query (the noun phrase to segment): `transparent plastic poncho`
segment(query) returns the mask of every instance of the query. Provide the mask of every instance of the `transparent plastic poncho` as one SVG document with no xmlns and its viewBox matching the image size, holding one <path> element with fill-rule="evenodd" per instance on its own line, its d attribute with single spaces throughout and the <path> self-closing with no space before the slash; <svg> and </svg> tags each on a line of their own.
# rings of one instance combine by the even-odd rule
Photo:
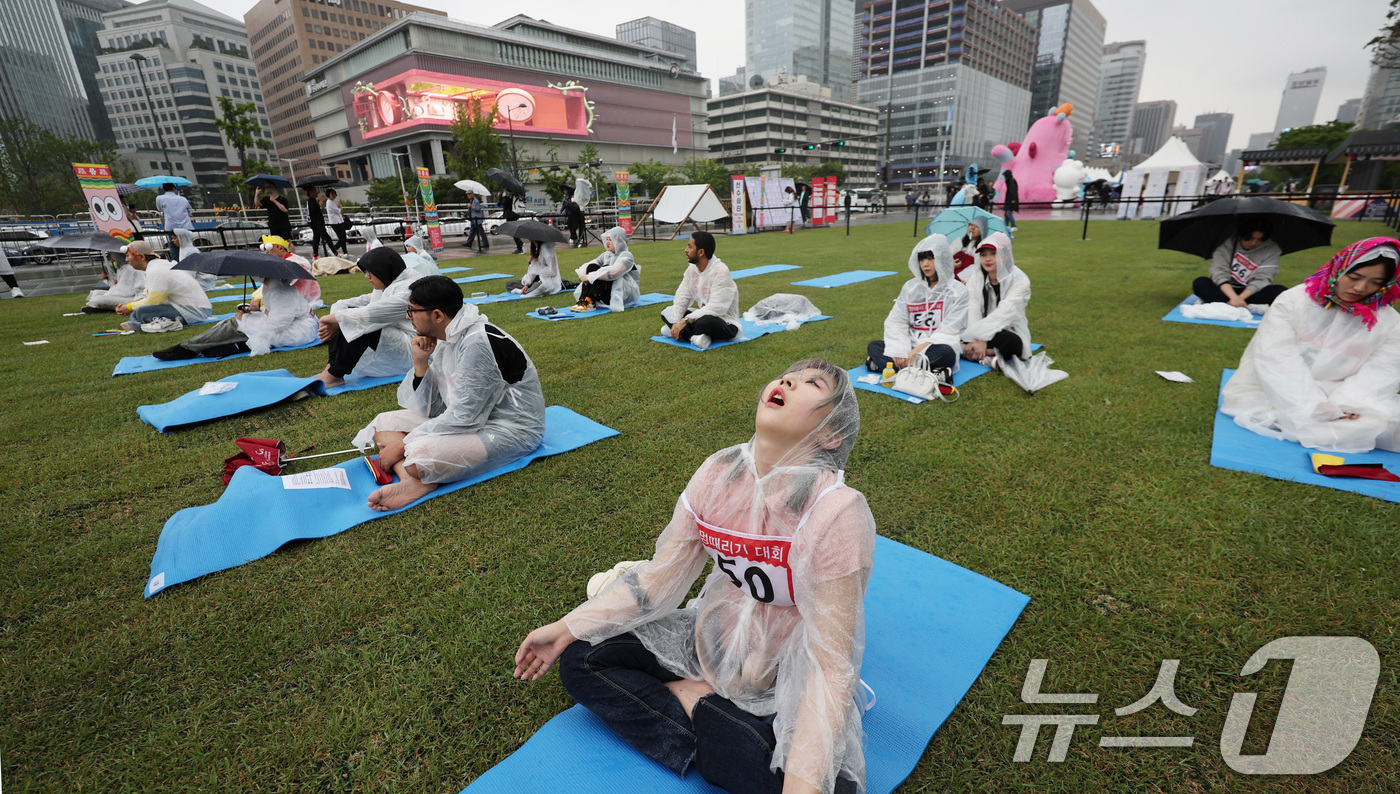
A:
<svg viewBox="0 0 1400 794">
<path fill-rule="evenodd" d="M 820 315 L 820 311 L 806 296 L 784 293 L 777 293 L 760 300 L 743 314 L 743 319 L 749 322 L 763 324 L 781 324 L 786 326 L 788 330 L 795 330 L 801 323 Z"/>
<path fill-rule="evenodd" d="M 649 560 L 627 571 L 563 619 L 574 637 L 594 643 L 627 632 L 634 633 L 668 670 L 686 678 L 707 681 L 717 693 L 754 715 L 774 715 L 775 746 L 771 765 L 830 793 L 839 774 L 865 786 L 859 675 L 864 647 L 864 598 L 872 567 L 876 526 L 863 494 L 842 484 L 842 470 L 859 431 L 858 403 L 845 372 L 827 363 L 826 372 L 836 385 L 827 417 L 764 476 L 758 477 L 753 452 L 755 440 L 713 453 L 691 478 Z M 682 606 L 683 598 L 711 559 L 699 538 L 698 519 L 742 534 L 793 538 L 787 558 L 791 567 L 794 607 L 765 603 L 719 568 L 712 569 L 699 596 Z M 802 372 L 811 362 L 798 362 L 789 371 Z"/>
<path fill-rule="evenodd" d="M 411 285 L 421 276 L 415 271 L 405 267 L 385 288 L 333 303 L 330 312 L 338 318 L 342 335 L 349 341 L 377 330 L 381 332 L 377 346 L 366 351 L 354 368 L 354 374 L 359 377 L 379 377 L 402 374 L 412 369 L 412 355 L 408 343 L 416 333 L 407 317 L 408 296 Z"/>
<path fill-rule="evenodd" d="M 525 297 L 538 297 L 556 294 L 562 290 L 562 280 L 553 242 L 539 243 L 539 254 L 530 259 L 526 274 L 522 279 L 523 289 L 521 294 Z"/>
<path fill-rule="evenodd" d="M 982 244 L 996 247 L 996 266 L 999 295 L 991 289 L 979 258 L 973 265 L 963 271 L 961 276 L 967 287 L 970 299 L 967 325 L 962 334 L 963 342 L 988 341 L 1000 331 L 1009 330 L 1022 340 L 1021 360 L 1031 356 L 1031 340 L 1026 312 L 1031 295 L 1031 285 L 1029 277 L 1015 265 L 1010 237 L 1001 232 L 993 232 Z"/>
<path fill-rule="evenodd" d="M 262 311 L 247 313 L 237 320 L 238 328 L 247 338 L 247 343 L 253 356 L 266 354 L 273 348 L 295 347 L 312 343 L 317 339 L 318 320 L 311 312 L 310 304 L 288 279 L 267 279 L 261 287 Z"/>
<path fill-rule="evenodd" d="M 942 234 L 931 234 L 920 241 L 911 251 L 908 266 L 913 277 L 904 284 L 884 322 L 883 337 L 886 356 L 905 358 L 916 348 L 927 343 L 948 346 L 960 354 L 960 336 L 967 322 L 969 298 L 967 287 L 954 277 L 954 263 L 948 240 Z M 919 253 L 932 252 L 935 257 L 936 284 L 929 285 L 919 264 Z"/>
<path fill-rule="evenodd" d="M 199 248 L 195 246 L 191 230 L 180 228 L 169 231 L 177 238 L 179 247 L 178 261 L 183 262 L 187 257 L 201 252 Z M 217 278 L 214 274 L 199 272 L 191 272 L 201 289 L 208 290 L 216 284 Z"/>
<path fill-rule="evenodd" d="M 575 290 L 575 299 L 582 298 L 582 282 L 611 281 L 613 285 L 608 307 L 611 311 L 623 311 L 626 307 L 635 305 L 640 298 L 640 269 L 629 249 L 626 233 L 621 227 L 614 227 L 603 233 L 604 240 L 612 242 L 613 251 L 606 250 L 597 258 L 583 264 L 575 271 L 581 286 Z M 599 265 L 598 269 L 590 273 L 587 268 L 595 263 Z"/>
</svg>

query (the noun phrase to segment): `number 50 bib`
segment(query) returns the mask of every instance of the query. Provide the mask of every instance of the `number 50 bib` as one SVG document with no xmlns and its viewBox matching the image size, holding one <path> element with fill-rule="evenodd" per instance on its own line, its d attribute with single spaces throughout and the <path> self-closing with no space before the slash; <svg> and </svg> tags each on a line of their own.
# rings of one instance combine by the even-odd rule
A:
<svg viewBox="0 0 1400 794">
<path fill-rule="evenodd" d="M 758 601 L 779 606 L 795 606 L 793 583 L 789 557 L 792 537 L 759 536 L 735 532 L 706 523 L 697 517 L 696 521 L 700 540 L 717 568 L 728 576 L 734 585 Z"/>
</svg>

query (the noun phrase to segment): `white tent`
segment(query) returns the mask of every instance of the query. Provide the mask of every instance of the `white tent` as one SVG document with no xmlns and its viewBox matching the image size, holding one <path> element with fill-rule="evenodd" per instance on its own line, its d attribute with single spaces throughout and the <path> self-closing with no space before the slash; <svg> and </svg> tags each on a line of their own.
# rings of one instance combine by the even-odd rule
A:
<svg viewBox="0 0 1400 794">
<path fill-rule="evenodd" d="M 1197 195 L 1201 177 L 1206 168 L 1193 154 L 1181 138 L 1172 136 L 1157 152 L 1125 173 L 1125 200 L 1132 196 L 1141 200 L 1141 218 L 1148 219 L 1159 217 L 1163 211 L 1166 198 L 1188 199 Z M 1167 211 L 1173 215 L 1191 210 L 1191 201 L 1175 201 Z M 1125 217 L 1124 207 L 1120 205 L 1119 217 Z M 1126 217 L 1131 218 L 1135 212 L 1128 210 Z M 1131 181 L 1133 190 L 1127 189 Z M 1140 185 L 1141 193 L 1136 195 Z"/>
<path fill-rule="evenodd" d="M 1235 179 L 1228 173 L 1222 169 L 1207 180 L 1208 183 L 1213 183 L 1223 181 L 1232 181 Z"/>
<path fill-rule="evenodd" d="M 698 227 L 699 223 L 715 221 L 728 216 L 729 212 L 709 184 L 692 185 L 669 185 L 664 187 L 661 192 L 638 224 L 639 227 L 649 215 L 661 222 L 679 224 L 676 233 L 680 232 L 679 225 L 689 222 Z"/>
<path fill-rule="evenodd" d="M 1189 148 L 1181 138 L 1172 135 L 1158 151 L 1131 169 L 1139 171 L 1152 171 L 1156 170 L 1179 171 L 1188 167 L 1198 167 L 1203 164 L 1191 153 Z"/>
</svg>

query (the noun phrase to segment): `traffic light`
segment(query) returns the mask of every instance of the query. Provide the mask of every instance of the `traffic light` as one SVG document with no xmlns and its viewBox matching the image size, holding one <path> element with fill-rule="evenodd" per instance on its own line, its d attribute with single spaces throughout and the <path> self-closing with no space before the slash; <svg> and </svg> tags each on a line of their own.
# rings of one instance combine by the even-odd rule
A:
<svg viewBox="0 0 1400 794">
<path fill-rule="evenodd" d="M 813 150 L 817 148 L 817 144 L 806 144 L 805 149 L 809 150 Z"/>
<path fill-rule="evenodd" d="M 775 154 L 782 154 L 786 153 L 787 149 L 785 148 L 776 148 L 773 150 Z"/>
<path fill-rule="evenodd" d="M 846 141 L 843 140 L 839 140 L 834 143 L 835 146 L 842 147 L 846 146 Z"/>
</svg>

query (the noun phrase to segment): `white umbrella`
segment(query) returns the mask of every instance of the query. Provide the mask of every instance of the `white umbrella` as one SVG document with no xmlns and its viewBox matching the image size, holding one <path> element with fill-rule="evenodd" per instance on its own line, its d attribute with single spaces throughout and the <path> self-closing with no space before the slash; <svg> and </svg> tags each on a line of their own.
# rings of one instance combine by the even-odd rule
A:
<svg viewBox="0 0 1400 794">
<path fill-rule="evenodd" d="M 590 181 L 582 178 L 577 178 L 575 184 L 574 200 L 581 208 L 586 207 L 593 194 L 593 187 Z"/>
<path fill-rule="evenodd" d="M 1001 359 L 1000 364 L 1002 372 L 1025 391 L 1031 394 L 1068 377 L 1068 373 L 1050 368 L 1053 362 L 1043 351 L 1025 362 L 1014 356 L 1009 359 Z"/>
<path fill-rule="evenodd" d="M 454 183 L 455 187 L 478 196 L 486 197 L 491 195 L 491 191 L 479 182 L 468 179 L 463 179 Z"/>
</svg>

